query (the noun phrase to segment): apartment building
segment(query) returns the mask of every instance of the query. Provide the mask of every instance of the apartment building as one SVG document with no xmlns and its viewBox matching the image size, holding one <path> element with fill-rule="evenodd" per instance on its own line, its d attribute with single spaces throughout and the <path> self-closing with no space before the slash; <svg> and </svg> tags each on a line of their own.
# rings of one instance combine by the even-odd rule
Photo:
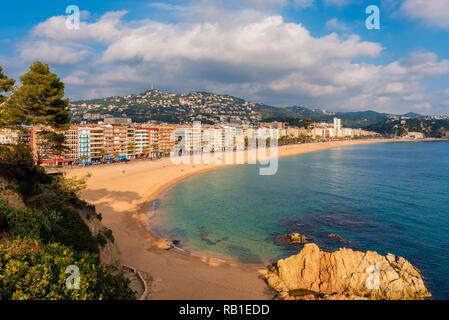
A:
<svg viewBox="0 0 449 320">
<path fill-rule="evenodd" d="M 64 135 L 66 140 L 64 145 L 66 148 L 65 152 L 64 150 L 64 155 L 63 157 L 65 162 L 72 164 L 74 164 L 78 162 L 79 156 L 79 148 L 78 150 L 79 143 L 78 128 L 76 125 L 72 125 L 69 129 L 64 132 Z"/>
<path fill-rule="evenodd" d="M 86 163 L 91 161 L 90 142 L 90 136 L 91 128 L 87 127 L 79 127 L 78 130 L 78 158 L 82 163 Z"/>
<path fill-rule="evenodd" d="M 106 152 L 104 148 L 104 128 L 99 126 L 95 126 L 97 127 L 92 127 L 90 131 L 90 145 L 91 157 L 92 161 L 103 161 L 103 159 L 106 155 Z"/>
<path fill-rule="evenodd" d="M 149 148 L 150 155 L 152 158 L 160 156 L 159 155 L 160 146 L 159 143 L 159 129 L 157 128 L 148 128 Z"/>
<path fill-rule="evenodd" d="M 195 121 L 193 122 L 192 133 L 191 150 L 194 152 L 201 152 L 202 148 L 202 135 L 201 122 L 197 121 Z"/>
<path fill-rule="evenodd" d="M 107 153 L 107 158 L 114 158 L 117 160 L 122 160 L 127 158 L 128 152 L 128 147 L 127 143 L 128 139 L 127 134 L 128 134 L 128 130 L 126 126 L 116 125 L 107 125 L 103 127 L 104 129 L 104 148 L 106 155 Z"/>
<path fill-rule="evenodd" d="M 128 126 L 126 130 L 126 134 L 127 154 L 127 159 L 134 159 L 136 156 L 136 145 L 135 132 L 135 128 L 131 126 Z"/>
<path fill-rule="evenodd" d="M 163 155 L 169 155 L 171 151 L 175 144 L 174 131 L 177 128 L 174 126 L 162 126 L 164 127 L 159 127 L 159 152 Z"/>
<path fill-rule="evenodd" d="M 336 137 L 340 137 L 343 136 L 342 129 L 341 119 L 335 118 L 334 119 L 334 125 L 335 135 Z"/>
<path fill-rule="evenodd" d="M 236 128 L 235 127 L 223 126 L 222 133 L 222 148 L 225 150 L 233 150 L 235 145 Z"/>
<path fill-rule="evenodd" d="M 126 126 L 114 126 L 113 124 L 113 139 L 114 143 L 113 148 L 114 151 L 113 154 L 117 159 L 118 160 L 125 160 L 128 154 L 128 130 Z"/>
<path fill-rule="evenodd" d="M 136 128 L 135 131 L 135 143 L 136 149 L 135 151 L 137 156 L 142 156 L 146 157 L 148 155 L 150 148 L 149 150 L 150 145 L 149 138 L 150 133 L 149 129 L 145 128 Z"/>
</svg>

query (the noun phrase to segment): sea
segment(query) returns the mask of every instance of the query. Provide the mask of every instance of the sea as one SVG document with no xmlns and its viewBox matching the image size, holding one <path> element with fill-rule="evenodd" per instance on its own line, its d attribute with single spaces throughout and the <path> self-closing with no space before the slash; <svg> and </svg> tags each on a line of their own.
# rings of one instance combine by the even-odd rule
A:
<svg viewBox="0 0 449 320">
<path fill-rule="evenodd" d="M 396 142 L 349 146 L 280 158 L 277 175 L 269 176 L 259 176 L 259 165 L 245 165 L 223 168 L 192 176 L 181 181 L 165 192 L 158 200 L 150 221 L 151 228 L 164 238 L 175 241 L 177 247 L 190 253 L 251 265 L 265 266 L 280 259 L 297 253 L 302 249 L 302 244 L 288 245 L 284 240 L 284 235 L 294 232 L 304 234 L 309 242 L 316 243 L 322 250 L 333 251 L 343 247 L 363 251 L 372 250 L 383 255 L 389 253 L 404 257 L 421 271 L 426 285 L 435 299 L 449 299 L 449 142 Z M 328 237 L 331 233 L 340 235 L 343 239 Z"/>
</svg>

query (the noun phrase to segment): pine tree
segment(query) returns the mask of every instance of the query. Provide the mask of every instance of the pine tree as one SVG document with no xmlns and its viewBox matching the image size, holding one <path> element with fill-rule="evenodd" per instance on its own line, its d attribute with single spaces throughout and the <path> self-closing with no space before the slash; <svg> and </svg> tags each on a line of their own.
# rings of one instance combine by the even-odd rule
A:
<svg viewBox="0 0 449 320">
<path fill-rule="evenodd" d="M 1 94 L 2 93 L 7 93 L 12 91 L 15 83 L 15 80 L 9 78 L 3 74 L 3 69 L 0 65 L 0 103 L 1 105 L 7 98 Z"/>
<path fill-rule="evenodd" d="M 18 126 L 26 124 L 31 125 L 41 124 L 50 126 L 55 129 L 65 129 L 68 127 L 70 118 L 68 108 L 68 99 L 63 99 L 64 95 L 64 84 L 55 74 L 50 72 L 49 66 L 40 62 L 36 62 L 30 66 L 30 70 L 20 77 L 21 84 L 4 104 L 2 112 L 3 122 L 10 126 Z"/>
</svg>

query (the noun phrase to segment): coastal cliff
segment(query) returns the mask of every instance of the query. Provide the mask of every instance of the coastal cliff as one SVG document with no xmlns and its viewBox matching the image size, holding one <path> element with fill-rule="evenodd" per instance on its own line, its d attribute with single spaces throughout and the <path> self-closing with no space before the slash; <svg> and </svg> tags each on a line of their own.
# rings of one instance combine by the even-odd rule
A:
<svg viewBox="0 0 449 320">
<path fill-rule="evenodd" d="M 371 251 L 363 252 L 343 248 L 334 252 L 324 252 L 315 244 L 306 244 L 298 254 L 278 261 L 270 267 L 265 278 L 269 286 L 278 292 L 278 299 L 298 299 L 313 300 L 317 299 L 336 300 L 356 300 L 360 299 L 379 300 L 420 300 L 432 297 L 425 286 L 419 270 L 404 258 L 389 254 L 383 256 Z"/>
</svg>

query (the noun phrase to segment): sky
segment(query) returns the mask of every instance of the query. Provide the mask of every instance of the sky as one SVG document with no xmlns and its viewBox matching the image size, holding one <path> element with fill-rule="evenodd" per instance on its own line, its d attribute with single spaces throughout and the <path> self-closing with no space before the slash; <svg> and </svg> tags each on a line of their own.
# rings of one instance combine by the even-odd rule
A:
<svg viewBox="0 0 449 320">
<path fill-rule="evenodd" d="M 0 13 L 0 64 L 8 76 L 18 79 L 35 60 L 47 63 L 66 84 L 66 96 L 74 100 L 139 93 L 154 87 L 160 90 L 176 93 L 192 91 L 205 91 L 236 96 L 255 102 L 282 107 L 297 105 L 334 111 L 351 111 L 372 110 L 389 113 L 402 114 L 411 111 L 429 115 L 449 115 L 449 0 L 221 0 L 122 1 L 48 0 L 44 1 L 10 1 L 3 3 Z M 66 8 L 69 4 L 78 6 L 81 12 L 81 22 L 78 31 L 66 27 Z M 380 29 L 368 29 L 365 22 L 370 15 L 366 13 L 366 7 L 374 5 L 380 9 Z"/>
</svg>

